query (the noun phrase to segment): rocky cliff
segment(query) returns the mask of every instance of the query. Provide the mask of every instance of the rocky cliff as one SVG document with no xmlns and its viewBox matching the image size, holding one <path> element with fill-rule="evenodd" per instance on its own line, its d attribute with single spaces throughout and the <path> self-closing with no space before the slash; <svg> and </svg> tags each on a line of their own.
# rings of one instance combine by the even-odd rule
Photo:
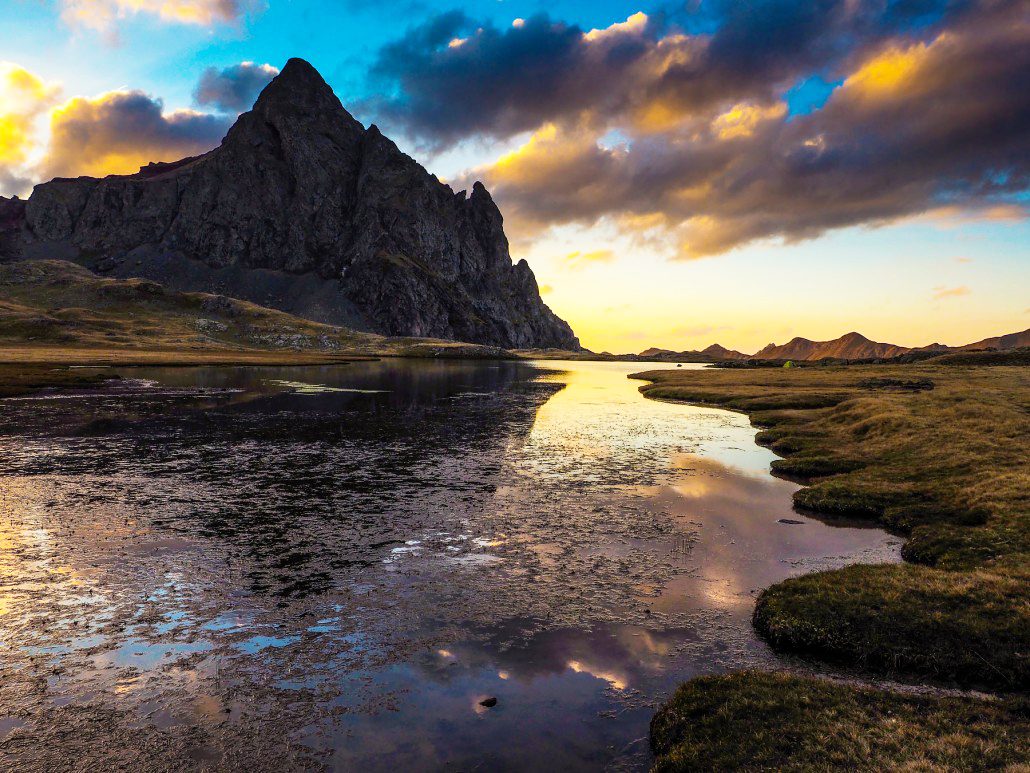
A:
<svg viewBox="0 0 1030 773">
<path fill-rule="evenodd" d="M 147 166 L 134 175 L 54 180 L 37 186 L 27 203 L 0 201 L 0 250 L 8 257 L 49 257 L 71 259 L 112 276 L 143 276 L 183 290 L 200 290 L 234 296 L 316 320 L 385 334 L 445 338 L 515 348 L 546 347 L 578 349 L 575 333 L 542 302 L 533 273 L 524 260 L 512 265 L 500 213 L 486 189 L 477 182 L 469 195 L 451 189 L 402 152 L 372 124 L 367 130 L 347 112 L 313 66 L 293 58 L 261 94 L 251 111 L 240 116 L 219 147 L 202 156 Z"/>
</svg>

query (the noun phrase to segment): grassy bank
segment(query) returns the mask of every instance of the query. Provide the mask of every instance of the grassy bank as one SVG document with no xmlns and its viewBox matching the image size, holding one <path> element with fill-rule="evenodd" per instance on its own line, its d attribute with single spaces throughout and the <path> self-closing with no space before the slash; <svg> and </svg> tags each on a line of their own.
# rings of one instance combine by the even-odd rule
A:
<svg viewBox="0 0 1030 773">
<path fill-rule="evenodd" d="M 966 770 L 1005 769 L 1020 770 L 1030 756 L 1030 716 L 1025 699 L 991 700 L 987 699 L 907 695 L 791 675 L 741 671 L 727 676 L 698 678 L 681 687 L 667 705 L 652 719 L 651 736 L 658 771 L 765 770 Z"/>
<path fill-rule="evenodd" d="M 906 536 L 902 565 L 855 566 L 790 579 L 762 591 L 755 608 L 754 626 L 775 648 L 869 672 L 1021 694 L 1030 686 L 1030 371 L 1025 367 L 970 367 L 943 364 L 690 371 L 670 370 L 637 374 L 651 382 L 640 389 L 647 397 L 716 405 L 748 413 L 761 431 L 755 439 L 785 457 L 773 463 L 775 473 L 809 484 L 794 494 L 798 509 L 828 517 L 844 516 L 868 519 Z M 687 770 L 704 767 L 790 768 L 859 767 L 975 768 L 1027 761 L 1025 703 L 991 703 L 988 707 L 938 698 L 913 698 L 779 675 L 739 674 L 688 683 L 655 721 L 653 738 L 662 768 Z M 990 735 L 1002 739 L 1019 727 L 1022 741 L 1001 754 Z M 707 725 L 709 714 L 722 717 L 721 731 Z M 692 721 L 673 720 L 685 711 Z"/>
<path fill-rule="evenodd" d="M 797 505 L 822 514 L 866 517 L 911 536 L 905 556 L 916 562 L 940 567 L 971 568 L 997 562 L 1022 563 L 1030 547 L 1030 369 L 1022 367 L 882 366 L 874 367 L 755 370 L 659 371 L 639 375 L 653 382 L 640 390 L 648 397 L 714 404 L 749 413 L 756 425 L 768 427 L 756 439 L 786 458 L 773 463 L 774 472 L 813 484 L 796 494 Z"/>
<path fill-rule="evenodd" d="M 856 567 L 787 580 L 763 592 L 756 607 L 755 626 L 775 647 L 888 674 L 911 674 L 959 684 L 1011 690 L 1025 688 L 1030 679 L 1030 371 L 1022 367 L 957 367 L 953 364 L 744 370 L 656 371 L 639 375 L 652 382 L 640 388 L 647 397 L 718 405 L 747 412 L 757 425 L 767 427 L 756 439 L 787 458 L 773 462 L 774 472 L 811 484 L 794 495 L 797 506 L 821 515 L 868 518 L 909 537 L 902 555 L 916 565 Z"/>
<path fill-rule="evenodd" d="M 46 389 L 78 389 L 87 388 L 98 384 L 106 377 L 96 371 L 85 371 L 41 365 L 9 364 L 0 364 L 0 397 L 13 397 L 31 393 Z"/>
<path fill-rule="evenodd" d="M 57 259 L 0 263 L 0 356 L 5 361 L 91 362 L 101 359 L 122 364 L 170 364 L 247 364 L 271 360 L 278 364 L 312 364 L 372 356 L 479 359 L 512 358 L 516 355 L 497 347 L 423 338 L 389 337 L 316 322 L 232 298 L 204 293 L 173 291 L 157 283 L 140 279 L 111 279 L 95 275 L 81 266 Z"/>
<path fill-rule="evenodd" d="M 195 349 L 114 347 L 0 346 L 0 364 L 6 374 L 13 375 L 20 366 L 31 369 L 48 366 L 55 370 L 75 366 L 103 367 L 108 366 L 139 366 L 264 365 L 313 365 L 372 360 L 376 357 L 311 351 L 270 350 L 242 350 L 210 348 Z"/>
</svg>

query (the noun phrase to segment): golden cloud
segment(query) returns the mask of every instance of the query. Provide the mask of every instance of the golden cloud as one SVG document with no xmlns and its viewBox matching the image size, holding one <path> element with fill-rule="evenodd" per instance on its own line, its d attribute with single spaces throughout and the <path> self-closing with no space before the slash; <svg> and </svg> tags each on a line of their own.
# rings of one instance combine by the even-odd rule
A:
<svg viewBox="0 0 1030 773">
<path fill-rule="evenodd" d="M 47 83 L 34 74 L 14 63 L 0 61 L 0 194 L 11 193 L 23 193 L 28 184 L 27 168 L 40 145 L 38 125 L 48 109 L 57 100 L 60 90 L 59 85 Z"/>
<path fill-rule="evenodd" d="M 226 119 L 190 110 L 178 110 L 164 114 L 161 102 L 139 91 L 114 91 L 91 98 L 77 97 L 52 110 L 50 124 L 50 141 L 43 169 L 45 176 L 98 176 L 133 173 L 150 161 L 171 161 L 205 152 L 216 145 L 227 129 Z"/>
<path fill-rule="evenodd" d="M 743 103 L 736 104 L 732 108 L 716 117 L 711 124 L 712 130 L 720 140 L 726 140 L 743 137 L 749 137 L 753 135 L 756 128 L 760 123 L 781 119 L 787 114 L 787 105 L 781 101 L 771 105 L 765 106 Z"/>
<path fill-rule="evenodd" d="M 592 264 L 613 262 L 616 256 L 614 252 L 609 249 L 599 249 L 591 251 L 583 251 L 577 250 L 567 254 L 563 259 L 565 263 L 574 268 L 582 268 Z"/>
<path fill-rule="evenodd" d="M 842 85 L 844 89 L 875 97 L 895 94 L 909 88 L 916 82 L 920 70 L 930 56 L 930 46 L 921 43 L 904 46 L 894 43 L 865 61 L 855 72 L 847 77 Z M 938 46 L 947 36 L 943 35 L 931 45 Z"/>
<path fill-rule="evenodd" d="M 163 21 L 206 26 L 237 21 L 243 14 L 246 8 L 241 0 L 62 0 L 62 18 L 71 25 L 106 33 L 111 33 L 119 21 L 141 14 L 153 15 Z"/>
<path fill-rule="evenodd" d="M 966 296 L 970 295 L 972 291 L 969 287 L 965 286 L 950 287 L 940 286 L 934 287 L 933 299 L 938 300 Z"/>
</svg>

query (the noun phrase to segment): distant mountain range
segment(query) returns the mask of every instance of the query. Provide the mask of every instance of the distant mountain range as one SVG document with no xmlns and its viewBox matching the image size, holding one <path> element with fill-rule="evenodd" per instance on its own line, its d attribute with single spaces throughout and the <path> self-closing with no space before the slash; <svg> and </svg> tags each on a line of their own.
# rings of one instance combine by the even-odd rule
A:
<svg viewBox="0 0 1030 773">
<path fill-rule="evenodd" d="M 745 360 L 749 359 L 772 360 L 817 360 L 829 358 L 853 360 L 891 358 L 915 352 L 944 352 L 992 349 L 1003 350 L 1030 347 L 1030 329 L 1019 332 L 985 339 L 958 347 L 950 347 L 936 342 L 922 347 L 906 347 L 894 344 L 875 342 L 856 332 L 851 332 L 831 341 L 813 341 L 799 336 L 782 345 L 771 343 L 754 354 L 749 355 L 714 344 L 702 350 L 677 352 L 668 349 L 650 348 L 639 353 L 638 357 L 666 361 L 676 361 Z"/>
</svg>

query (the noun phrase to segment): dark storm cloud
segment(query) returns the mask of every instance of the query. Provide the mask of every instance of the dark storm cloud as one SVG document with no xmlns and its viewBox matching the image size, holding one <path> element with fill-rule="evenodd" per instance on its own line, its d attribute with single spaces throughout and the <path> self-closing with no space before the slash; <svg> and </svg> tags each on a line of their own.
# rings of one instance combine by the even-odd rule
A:
<svg viewBox="0 0 1030 773">
<path fill-rule="evenodd" d="M 591 128 L 549 126 L 520 151 L 489 169 L 479 170 L 508 216 L 525 229 L 570 222 L 590 223 L 607 216 L 637 228 L 661 226 L 680 239 L 686 257 L 717 253 L 758 238 L 778 236 L 789 240 L 813 237 L 830 228 L 880 222 L 944 207 L 973 208 L 1010 215 L 1026 209 L 1019 196 L 1030 187 L 1030 94 L 1025 77 L 1030 70 L 1030 21 L 1023 9 L 1010 5 L 941 32 L 927 44 L 899 38 L 868 52 L 821 110 L 790 120 L 776 103 L 746 103 L 661 132 L 633 137 L 627 147 L 604 148 Z"/>
<path fill-rule="evenodd" d="M 770 100 L 796 80 L 821 69 L 832 68 L 883 37 L 904 32 L 922 34 L 969 13 L 971 3 L 941 0 L 905 0 L 901 2 L 855 2 L 851 0 L 769 0 L 756 3 L 725 2 L 704 6 L 704 17 L 681 12 L 631 16 L 626 22 L 592 32 L 538 15 L 505 29 L 475 21 L 459 11 L 440 14 L 382 49 L 372 71 L 385 85 L 388 95 L 362 106 L 388 125 L 400 128 L 430 145 L 447 145 L 470 135 L 512 136 L 544 122 L 579 119 L 585 111 L 609 119 L 624 114 L 637 114 L 659 100 L 666 110 L 697 111 L 722 102 L 749 99 Z M 690 22 L 706 31 L 692 35 Z"/>
<path fill-rule="evenodd" d="M 0 165 L 0 196 L 5 196 L 9 197 L 14 195 L 23 196 L 31 189 L 31 180 L 26 177 L 16 174 Z"/>
<path fill-rule="evenodd" d="M 136 171 L 131 167 L 153 161 L 169 161 L 204 152 L 216 146 L 227 130 L 230 122 L 226 118 L 197 112 L 180 110 L 168 114 L 162 113 L 162 103 L 140 91 L 124 91 L 105 94 L 95 98 L 75 98 L 56 110 L 51 121 L 51 138 L 44 171 L 44 177 L 86 174 L 97 175 Z"/>
<path fill-rule="evenodd" d="M 586 105 L 590 98 L 573 90 L 573 74 L 579 64 L 582 31 L 577 27 L 553 22 L 543 15 L 532 17 L 521 26 L 502 31 L 491 25 L 479 26 L 459 11 L 439 15 L 408 32 L 403 38 L 382 48 L 372 73 L 397 89 L 396 97 L 375 101 L 365 106 L 392 124 L 401 124 L 416 135 L 432 142 L 446 143 L 474 133 L 511 133 L 534 127 L 556 111 L 564 109 L 570 99 Z"/>
<path fill-rule="evenodd" d="M 250 109 L 259 93 L 278 73 L 278 69 L 267 64 L 256 64 L 252 62 L 243 62 L 220 70 L 212 67 L 204 71 L 193 93 L 195 102 L 199 105 L 211 107 L 226 113 L 239 113 Z"/>
</svg>

